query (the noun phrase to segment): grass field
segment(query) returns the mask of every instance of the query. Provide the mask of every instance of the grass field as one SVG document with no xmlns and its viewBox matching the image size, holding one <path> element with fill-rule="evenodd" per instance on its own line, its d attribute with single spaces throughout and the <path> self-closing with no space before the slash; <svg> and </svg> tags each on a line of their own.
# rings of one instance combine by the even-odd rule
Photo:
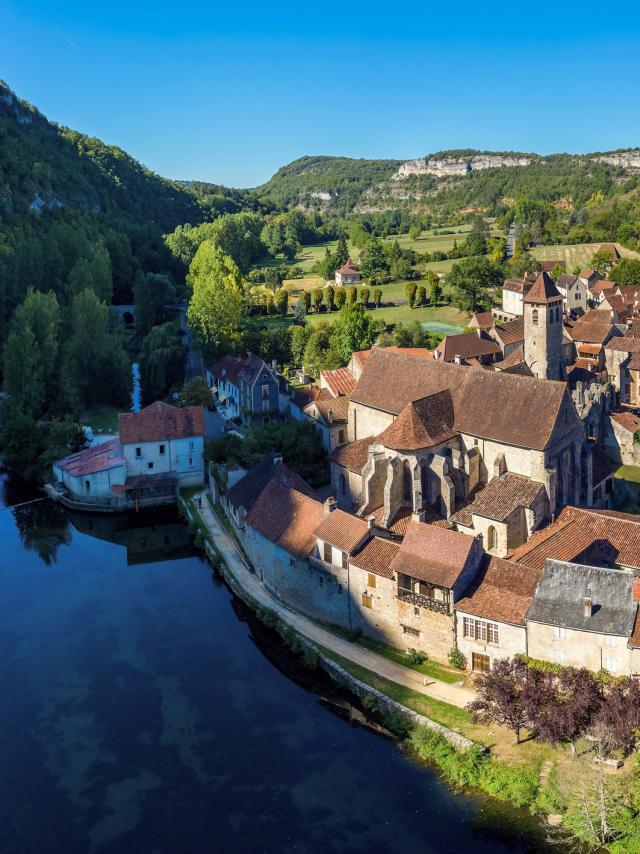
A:
<svg viewBox="0 0 640 854">
<path fill-rule="evenodd" d="M 636 484 L 640 484 L 640 467 L 632 465 L 622 465 L 614 473 L 615 478 L 627 481 L 628 482 Z"/>
<path fill-rule="evenodd" d="M 467 324 L 469 319 L 468 315 L 451 306 L 430 306 L 411 309 L 408 304 L 399 306 L 385 307 L 370 310 L 374 319 L 382 319 L 388 324 L 420 322 L 428 330 L 445 334 L 455 334 L 461 331 Z M 307 315 L 307 321 L 312 324 L 325 320 L 334 320 L 338 317 L 336 312 L 331 313 L 311 314 Z"/>
<path fill-rule="evenodd" d="M 113 433 L 117 431 L 118 427 L 118 408 L 112 407 L 96 407 L 94 409 L 84 412 L 79 419 L 81 424 L 85 426 L 90 426 L 95 434 L 102 433 Z"/>
<path fill-rule="evenodd" d="M 552 245 L 534 247 L 529 250 L 534 257 L 543 260 L 551 260 L 560 259 L 566 262 L 567 271 L 571 273 L 576 266 L 582 269 L 588 268 L 592 257 L 599 248 L 601 243 L 594 244 Z M 619 244 L 615 244 L 623 257 L 640 258 L 640 253 L 624 248 Z"/>
</svg>

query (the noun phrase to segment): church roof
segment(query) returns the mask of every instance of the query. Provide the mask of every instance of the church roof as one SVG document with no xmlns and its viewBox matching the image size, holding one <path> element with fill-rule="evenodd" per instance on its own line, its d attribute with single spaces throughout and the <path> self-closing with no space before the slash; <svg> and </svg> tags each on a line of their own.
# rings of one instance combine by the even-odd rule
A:
<svg viewBox="0 0 640 854">
<path fill-rule="evenodd" d="M 565 383 L 501 372 L 469 370 L 467 367 L 441 361 L 424 361 L 380 348 L 374 348 L 365 366 L 351 399 L 355 403 L 398 416 L 407 404 L 446 389 L 450 391 L 454 412 L 453 429 L 460 432 L 521 447 L 542 450 L 549 443 L 564 402 L 567 388 Z M 575 429 L 577 416 L 566 423 L 566 433 Z"/>
<path fill-rule="evenodd" d="M 342 266 L 336 270 L 336 273 L 343 274 L 353 274 L 358 272 L 354 265 L 350 257 L 349 257 L 343 266 Z"/>
<path fill-rule="evenodd" d="M 547 272 L 543 271 L 538 274 L 533 286 L 524 298 L 524 302 L 530 303 L 543 304 L 554 302 L 562 299 L 562 295 L 557 289 L 555 284 L 551 276 Z"/>
<path fill-rule="evenodd" d="M 376 440 L 389 449 L 412 451 L 429 447 L 442 443 L 456 434 L 453 425 L 454 419 L 453 404 L 450 391 L 446 389 L 407 404 L 391 425 Z"/>
</svg>

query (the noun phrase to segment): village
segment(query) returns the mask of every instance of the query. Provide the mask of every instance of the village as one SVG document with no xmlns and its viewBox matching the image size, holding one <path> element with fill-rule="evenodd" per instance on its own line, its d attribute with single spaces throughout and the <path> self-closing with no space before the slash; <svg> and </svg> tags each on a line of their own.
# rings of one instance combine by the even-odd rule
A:
<svg viewBox="0 0 640 854">
<path fill-rule="evenodd" d="M 296 391 L 276 367 L 255 356 L 226 356 L 205 371 L 219 413 L 229 425 L 289 420 L 311 422 L 318 431 L 331 466 L 331 486 L 320 494 L 272 453 L 252 468 L 206 465 L 202 407 L 175 408 L 158 400 L 137 413 L 121 414 L 118 436 L 55 463 L 55 492 L 69 507 L 109 511 L 174 503 L 181 489 L 208 483 L 213 501 L 223 510 L 252 569 L 273 598 L 323 624 L 362 634 L 381 644 L 473 672 L 488 673 L 499 660 L 518 656 L 620 676 L 640 675 L 640 517 L 614 509 L 614 468 L 638 463 L 639 389 L 640 296 L 635 286 L 616 286 L 588 268 L 572 276 L 543 260 L 541 269 L 504 282 L 501 307 L 471 316 L 471 331 L 445 337 L 436 348 L 377 347 L 354 353 L 347 367 L 320 373 L 319 381 Z M 360 279 L 351 260 L 335 273 L 337 288 Z M 615 261 L 615 245 L 601 246 Z"/>
</svg>

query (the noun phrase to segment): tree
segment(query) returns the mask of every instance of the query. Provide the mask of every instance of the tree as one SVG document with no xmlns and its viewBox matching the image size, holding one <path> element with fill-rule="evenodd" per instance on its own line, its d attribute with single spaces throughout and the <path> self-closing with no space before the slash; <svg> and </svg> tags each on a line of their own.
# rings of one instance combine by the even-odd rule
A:
<svg viewBox="0 0 640 854">
<path fill-rule="evenodd" d="M 476 682 L 477 698 L 468 705 L 467 709 L 476 721 L 494 721 L 509 728 L 514 733 L 516 745 L 520 743 L 520 731 L 526 726 L 528 719 L 527 710 L 522 696 L 526 684 L 527 668 L 525 664 L 516 660 L 504 659 L 494 662 L 492 671 L 478 675 Z"/>
<path fill-rule="evenodd" d="M 380 307 L 382 296 L 382 289 L 378 287 L 373 289 L 373 297 L 376 308 Z"/>
<path fill-rule="evenodd" d="M 369 349 L 373 344 L 377 330 L 377 326 L 371 315 L 365 311 L 362 303 L 343 307 L 333 328 L 332 343 L 333 347 L 340 357 L 343 364 L 347 363 L 354 351 Z"/>
<path fill-rule="evenodd" d="M 329 285 L 324 288 L 324 302 L 326 306 L 328 312 L 332 311 L 334 307 L 334 300 L 335 290 L 332 285 Z"/>
<path fill-rule="evenodd" d="M 348 289 L 348 303 L 353 306 L 357 301 L 357 293 L 358 295 L 357 287 L 351 285 Z"/>
<path fill-rule="evenodd" d="M 333 258 L 334 269 L 337 269 L 345 264 L 349 257 L 349 252 L 347 243 L 345 238 L 342 234 L 338 240 Z"/>
<path fill-rule="evenodd" d="M 410 308 L 413 308 L 417 289 L 417 286 L 412 282 L 408 282 L 405 287 L 405 293 L 407 297 Z"/>
<path fill-rule="evenodd" d="M 416 301 L 418 305 L 426 305 L 426 289 L 424 286 L 420 286 L 417 290 L 416 297 Z"/>
<path fill-rule="evenodd" d="M 609 278 L 613 281 L 620 285 L 631 285 L 640 284 L 640 260 L 635 258 L 625 258 L 619 260 L 609 272 Z"/>
<path fill-rule="evenodd" d="M 206 381 L 203 377 L 197 376 L 189 380 L 185 385 L 182 392 L 182 397 L 186 404 L 190 406 L 202 406 L 207 407 L 211 405 L 213 400 L 212 393 Z"/>
<path fill-rule="evenodd" d="M 30 330 L 34 337 L 38 364 L 37 371 L 42 383 L 42 391 L 46 394 L 47 408 L 52 409 L 51 405 L 58 395 L 59 381 L 59 333 L 61 321 L 58 300 L 53 292 L 45 293 L 29 289 L 23 302 L 16 309 L 11 326 L 12 331 Z M 7 371 L 5 366 L 5 376 L 13 376 L 9 383 L 15 386 L 15 366 L 10 365 Z"/>
<path fill-rule="evenodd" d="M 300 298 L 304 306 L 307 313 L 310 311 L 311 305 L 312 300 L 310 291 L 304 290 Z"/>
<path fill-rule="evenodd" d="M 321 370 L 329 370 L 339 368 L 343 363 L 340 356 L 334 348 L 332 339 L 333 329 L 333 324 L 323 321 L 316 325 L 307 343 L 304 353 L 304 367 L 313 376 L 318 377 Z"/>
<path fill-rule="evenodd" d="M 148 334 L 153 326 L 156 322 L 156 314 L 149 281 L 147 277 L 141 272 L 137 273 L 134 286 L 134 296 L 136 308 L 136 331 L 139 336 L 144 337 Z"/>
<path fill-rule="evenodd" d="M 282 316 L 287 316 L 289 296 L 287 290 L 283 288 L 279 288 L 274 295 L 274 303 L 276 311 Z"/>
<path fill-rule="evenodd" d="M 608 733 L 608 737 L 615 748 L 625 751 L 630 750 L 640 727 L 640 682 L 628 678 L 612 683 L 607 692 L 594 721 L 594 726 L 603 728 Z"/>
<path fill-rule="evenodd" d="M 346 300 L 346 292 L 344 287 L 339 287 L 335 289 L 334 299 L 335 305 L 338 310 L 342 308 L 345 304 Z"/>
<path fill-rule="evenodd" d="M 554 265 L 551 275 L 556 283 L 565 272 L 563 268 L 560 264 Z"/>
<path fill-rule="evenodd" d="M 38 417 L 41 413 L 46 390 L 40 352 L 34 333 L 29 325 L 20 327 L 15 325 L 10 333 L 4 349 L 4 390 L 24 415 L 30 418 Z"/>
<path fill-rule="evenodd" d="M 556 690 L 554 700 L 544 711 L 540 710 L 536 718 L 536 728 L 539 737 L 554 744 L 560 741 L 565 741 L 571 743 L 572 753 L 575 754 L 575 742 L 584 734 L 602 703 L 602 693 L 601 686 L 590 672 L 585 669 L 563 668 L 556 680 Z"/>
<path fill-rule="evenodd" d="M 508 276 L 515 278 L 522 278 L 525 274 L 537 271 L 540 267 L 540 263 L 532 254 L 525 252 L 517 254 L 508 262 L 507 266 Z"/>
<path fill-rule="evenodd" d="M 257 260 L 263 255 L 264 247 L 260 237 L 264 224 L 264 219 L 258 214 L 251 212 L 242 212 L 222 215 L 210 225 L 209 238 L 222 253 L 231 258 L 241 273 L 246 273 L 250 268 L 252 263 Z"/>
<path fill-rule="evenodd" d="M 179 328 L 175 322 L 169 322 L 154 327 L 143 341 L 139 356 L 142 389 L 145 404 L 164 397 L 172 388 L 180 383 L 184 374 L 185 349 L 182 343 Z"/>
<path fill-rule="evenodd" d="M 231 348 L 239 333 L 243 315 L 243 284 L 238 267 L 230 257 L 226 255 L 210 241 L 204 241 L 199 248 L 190 267 L 187 279 L 192 291 L 187 314 L 189 323 L 197 332 L 205 343 L 217 352 Z"/>
<path fill-rule="evenodd" d="M 491 301 L 488 293 L 488 289 L 498 287 L 502 278 L 500 268 L 484 257 L 473 257 L 463 259 L 454 265 L 446 277 L 447 286 L 452 291 L 452 302 L 462 310 L 469 311 L 474 311 L 487 308 Z"/>
<path fill-rule="evenodd" d="M 600 275 L 605 278 L 614 265 L 615 260 L 611 252 L 605 249 L 606 250 L 598 250 L 592 257 L 590 263 L 591 268 L 597 272 Z"/>
<path fill-rule="evenodd" d="M 360 297 L 362 304 L 366 307 L 368 303 L 370 295 L 370 290 L 367 286 L 360 289 Z"/>
<path fill-rule="evenodd" d="M 413 241 L 417 241 L 421 236 L 422 230 L 420 225 L 414 225 L 410 227 L 408 234 L 409 238 Z"/>
<path fill-rule="evenodd" d="M 363 276 L 367 278 L 371 278 L 386 274 L 389 267 L 382 243 L 378 238 L 373 237 L 368 240 L 363 251 L 360 261 L 360 268 Z"/>
<path fill-rule="evenodd" d="M 109 304 L 113 295 L 113 286 L 111 260 L 108 252 L 104 245 L 99 245 L 90 256 L 79 258 L 74 265 L 69 274 L 66 287 L 67 301 L 69 302 L 86 288 L 90 288 L 95 292 L 99 299 Z"/>
<path fill-rule="evenodd" d="M 266 295 L 265 305 L 266 303 L 266 311 L 267 315 L 273 315 L 275 312 L 274 297 L 272 293 L 268 292 Z"/>
<path fill-rule="evenodd" d="M 442 291 L 439 278 L 436 273 L 430 270 L 425 275 L 426 286 L 428 290 L 429 298 L 431 304 L 436 305 L 440 302 Z"/>
<path fill-rule="evenodd" d="M 315 288 L 312 293 L 312 301 L 315 312 L 319 313 L 323 300 L 323 288 Z"/>
<path fill-rule="evenodd" d="M 296 326 L 291 329 L 290 340 L 291 357 L 294 365 L 301 365 L 303 362 L 305 348 L 313 332 L 313 328 L 307 324 L 303 326 Z"/>
</svg>

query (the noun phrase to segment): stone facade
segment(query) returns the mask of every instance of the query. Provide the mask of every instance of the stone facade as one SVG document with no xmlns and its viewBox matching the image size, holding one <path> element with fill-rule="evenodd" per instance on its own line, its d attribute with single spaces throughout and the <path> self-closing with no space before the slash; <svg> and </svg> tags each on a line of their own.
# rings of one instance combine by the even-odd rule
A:
<svg viewBox="0 0 640 854">
<path fill-rule="evenodd" d="M 491 619 L 487 620 L 461 610 L 456 610 L 456 626 L 457 646 L 464 655 L 469 669 L 473 669 L 475 662 L 479 670 L 474 656 L 486 656 L 489 660 L 489 666 L 492 668 L 495 661 L 512 657 L 517 654 L 527 654 L 527 639 L 525 626 L 512 624 Z M 486 624 L 490 623 L 496 627 L 497 635 L 497 641 L 476 639 L 476 635 L 481 635 L 486 632 L 475 632 L 472 637 L 465 634 L 465 617 L 468 620 L 479 621 Z"/>
<path fill-rule="evenodd" d="M 628 646 L 628 637 L 601 634 L 527 621 L 528 653 L 531 657 L 568 666 L 583 667 L 596 672 L 604 668 L 614 675 L 629 675 L 632 671 L 631 652 Z"/>
</svg>

